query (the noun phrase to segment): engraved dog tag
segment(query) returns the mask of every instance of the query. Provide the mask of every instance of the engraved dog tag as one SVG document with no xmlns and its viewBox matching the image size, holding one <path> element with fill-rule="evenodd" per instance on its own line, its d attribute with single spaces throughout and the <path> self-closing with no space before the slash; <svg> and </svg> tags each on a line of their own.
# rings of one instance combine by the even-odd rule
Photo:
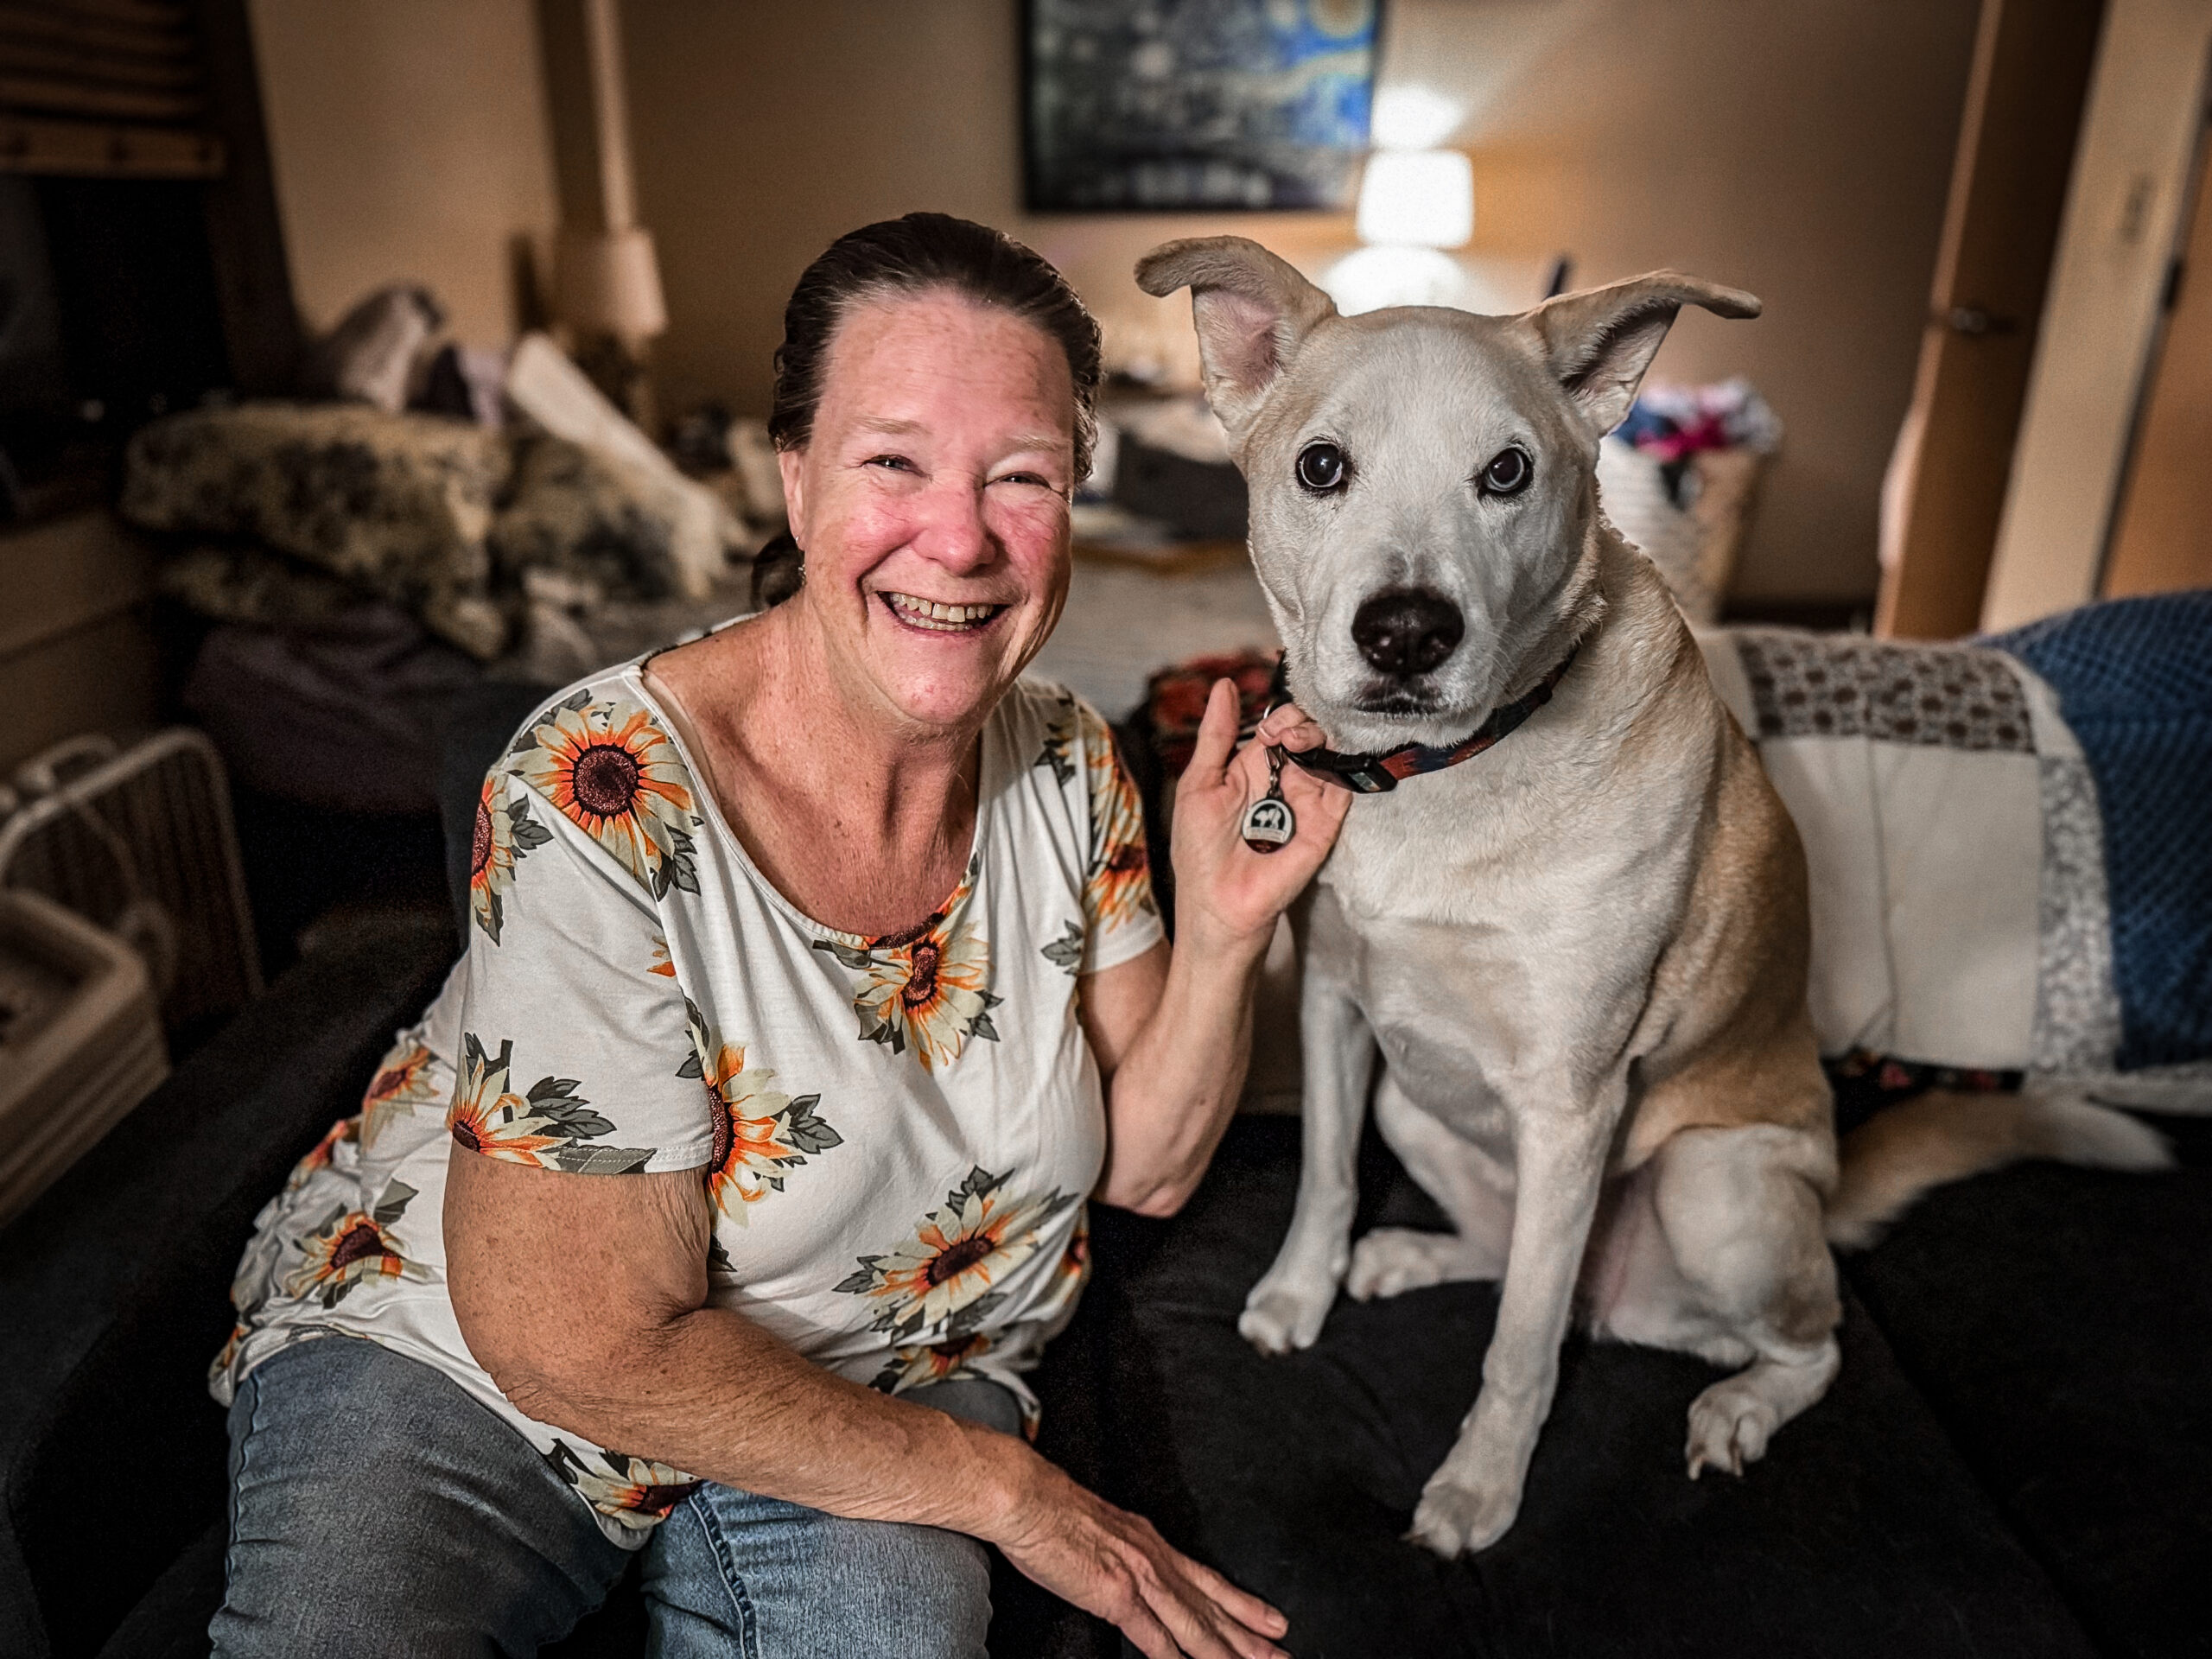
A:
<svg viewBox="0 0 2212 1659">
<path fill-rule="evenodd" d="M 1270 778 L 1268 793 L 1248 808 L 1242 824 L 1242 838 L 1255 853 L 1271 854 L 1293 839 L 1297 829 L 1294 812 L 1281 794 L 1280 781 L 1283 753 L 1279 747 L 1268 747 Z"/>
</svg>

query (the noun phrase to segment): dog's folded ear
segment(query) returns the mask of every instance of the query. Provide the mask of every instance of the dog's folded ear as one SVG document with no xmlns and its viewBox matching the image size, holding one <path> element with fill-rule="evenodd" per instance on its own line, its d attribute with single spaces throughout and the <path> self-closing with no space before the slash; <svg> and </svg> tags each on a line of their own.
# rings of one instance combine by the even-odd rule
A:
<svg viewBox="0 0 2212 1659">
<path fill-rule="evenodd" d="M 1598 289 L 1567 294 L 1547 302 L 1520 317 L 1571 401 L 1580 410 L 1596 435 L 1610 431 L 1627 416 L 1643 375 L 1683 304 L 1694 304 L 1728 319 L 1750 319 L 1761 314 L 1761 302 L 1752 295 L 1670 271 L 1660 271 Z"/>
<path fill-rule="evenodd" d="M 1240 444 L 1267 395 L 1313 327 L 1337 314 L 1330 297 L 1282 259 L 1247 238 L 1224 236 L 1171 241 L 1146 254 L 1135 267 L 1137 283 L 1148 294 L 1163 297 L 1183 287 L 1190 287 L 1205 385 L 1209 402 L 1236 443 Z"/>
</svg>

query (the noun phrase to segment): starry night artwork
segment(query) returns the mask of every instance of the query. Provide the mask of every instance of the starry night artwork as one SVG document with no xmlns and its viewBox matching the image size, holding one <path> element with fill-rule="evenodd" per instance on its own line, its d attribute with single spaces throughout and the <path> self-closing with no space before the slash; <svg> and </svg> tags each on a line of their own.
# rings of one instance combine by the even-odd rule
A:
<svg viewBox="0 0 2212 1659">
<path fill-rule="evenodd" d="M 1358 157 L 1367 144 L 1376 54 L 1378 0 L 1028 0 L 1024 15 L 1027 207 L 1033 212 L 1336 209 L 1350 207 Z"/>
</svg>

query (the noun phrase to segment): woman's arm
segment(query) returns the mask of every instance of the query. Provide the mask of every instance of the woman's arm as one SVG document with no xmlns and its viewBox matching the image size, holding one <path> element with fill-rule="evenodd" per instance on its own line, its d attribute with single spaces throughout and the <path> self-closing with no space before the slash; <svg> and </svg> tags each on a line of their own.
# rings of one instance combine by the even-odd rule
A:
<svg viewBox="0 0 2212 1659">
<path fill-rule="evenodd" d="M 443 1222 L 452 1302 L 469 1349 L 515 1407 L 533 1418 L 747 1491 L 853 1518 L 936 1524 L 995 1543 L 1019 1569 L 1065 1599 L 1113 1621 L 1151 1659 L 1280 1659 L 1281 1614 L 1167 1546 L 1148 1522 L 1103 1503 L 1016 1439 L 862 1387 L 812 1364 L 735 1312 L 705 1306 L 712 1210 L 699 1171 L 600 1177 L 536 1169 L 456 1148 L 451 1156 Z M 557 1286 L 515 1264 L 559 1262 Z"/>
<path fill-rule="evenodd" d="M 1177 903 L 1175 944 L 1083 978 L 1079 1001 L 1084 1028 L 1108 1084 L 1109 1149 L 1097 1195 L 1103 1201 L 1150 1215 L 1173 1214 L 1198 1184 L 1235 1106 L 1249 1063 L 1254 988 L 1280 914 L 1309 881 L 1332 845 L 1352 796 L 1287 765 L 1280 781 L 1298 822 L 1294 839 L 1271 855 L 1255 854 L 1241 839 L 1245 808 L 1267 791 L 1267 743 L 1301 751 L 1321 745 L 1323 734 L 1293 706 L 1274 711 L 1243 753 L 1234 754 L 1237 700 L 1225 679 L 1212 687 L 1190 764 L 1178 785 L 1172 835 Z"/>
</svg>

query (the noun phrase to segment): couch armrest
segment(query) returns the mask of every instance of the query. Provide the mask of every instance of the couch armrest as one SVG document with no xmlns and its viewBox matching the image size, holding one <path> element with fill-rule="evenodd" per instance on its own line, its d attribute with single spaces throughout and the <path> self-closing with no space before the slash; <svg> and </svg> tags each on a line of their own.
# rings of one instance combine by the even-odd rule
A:
<svg viewBox="0 0 2212 1659">
<path fill-rule="evenodd" d="M 29 1658 L 94 1650 L 174 1557 L 222 1513 L 226 1438 L 222 1414 L 205 1392 L 205 1370 L 229 1330 L 228 1284 L 257 1211 L 331 1122 L 351 1112 L 392 1031 L 412 1020 L 434 994 L 457 948 L 442 917 L 384 918 L 355 925 L 297 964 L 133 1112 L 0 1237 L 0 1306 L 7 1309 L 10 1362 L 0 1370 L 0 1651 Z"/>
</svg>

